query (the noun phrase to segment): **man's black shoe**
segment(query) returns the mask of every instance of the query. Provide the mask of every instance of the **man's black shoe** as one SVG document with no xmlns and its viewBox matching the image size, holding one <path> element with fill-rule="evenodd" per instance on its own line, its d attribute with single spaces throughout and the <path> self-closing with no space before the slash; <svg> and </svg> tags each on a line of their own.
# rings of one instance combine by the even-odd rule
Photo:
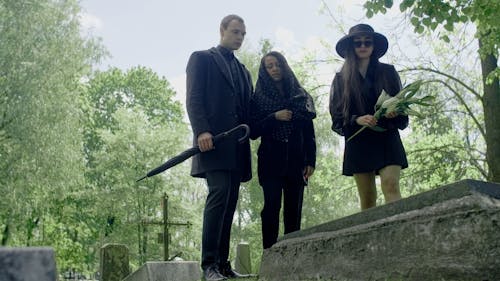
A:
<svg viewBox="0 0 500 281">
<path fill-rule="evenodd" d="M 216 265 L 211 265 L 213 266 L 210 266 L 204 270 L 203 269 L 204 280 L 207 281 L 214 281 L 227 280 L 227 278 L 220 273 Z"/>
<path fill-rule="evenodd" d="M 230 262 L 226 262 L 219 267 L 220 273 L 224 276 L 231 279 L 236 278 L 247 278 L 251 276 L 246 274 L 241 274 L 235 271 L 231 268 Z"/>
</svg>

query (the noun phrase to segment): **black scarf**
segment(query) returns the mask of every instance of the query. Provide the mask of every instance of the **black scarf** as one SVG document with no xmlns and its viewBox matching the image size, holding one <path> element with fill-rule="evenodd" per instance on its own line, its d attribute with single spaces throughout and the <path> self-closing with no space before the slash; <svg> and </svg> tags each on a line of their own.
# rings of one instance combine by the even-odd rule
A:
<svg viewBox="0 0 500 281">
<path fill-rule="evenodd" d="M 258 123 L 270 115 L 282 109 L 287 109 L 293 112 L 291 121 L 280 121 L 278 126 L 273 131 L 271 137 L 276 140 L 283 141 L 287 140 L 291 133 L 293 128 L 293 121 L 304 120 L 311 120 L 315 118 L 316 114 L 312 97 L 302 88 L 294 75 L 287 65 L 285 67 L 282 63 L 282 79 L 284 94 L 281 94 L 274 82 L 267 72 L 264 65 L 261 64 L 255 92 L 252 98 L 252 120 Z"/>
</svg>

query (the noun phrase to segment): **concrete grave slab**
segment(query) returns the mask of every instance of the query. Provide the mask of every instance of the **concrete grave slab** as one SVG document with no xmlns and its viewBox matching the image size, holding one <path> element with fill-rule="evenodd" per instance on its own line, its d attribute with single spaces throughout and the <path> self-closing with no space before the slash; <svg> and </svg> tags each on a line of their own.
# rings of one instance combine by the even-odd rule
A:
<svg viewBox="0 0 500 281">
<path fill-rule="evenodd" d="M 496 280 L 500 274 L 500 185 L 496 184 L 471 180 L 464 180 L 337 220 L 286 235 L 272 247 L 264 252 L 260 269 L 259 280 L 428 280 Z"/>
<path fill-rule="evenodd" d="M 147 262 L 136 271 L 125 278 L 123 281 L 199 281 L 201 278 L 201 270 L 198 262 L 190 261 L 167 261 L 163 262 Z"/>
</svg>

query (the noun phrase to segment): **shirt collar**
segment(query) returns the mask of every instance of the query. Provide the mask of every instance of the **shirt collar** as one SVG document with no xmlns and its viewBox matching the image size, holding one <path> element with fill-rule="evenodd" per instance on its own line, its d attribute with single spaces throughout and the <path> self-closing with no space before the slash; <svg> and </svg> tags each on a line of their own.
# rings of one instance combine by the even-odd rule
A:
<svg viewBox="0 0 500 281">
<path fill-rule="evenodd" d="M 234 58 L 234 52 L 220 45 L 216 47 L 222 55 L 228 60 L 230 61 L 231 60 Z"/>
</svg>

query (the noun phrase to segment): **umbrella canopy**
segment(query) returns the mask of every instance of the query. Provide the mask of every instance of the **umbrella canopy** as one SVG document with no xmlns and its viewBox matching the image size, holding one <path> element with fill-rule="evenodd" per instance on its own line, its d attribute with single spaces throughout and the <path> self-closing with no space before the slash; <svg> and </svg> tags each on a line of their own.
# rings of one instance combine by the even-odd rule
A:
<svg viewBox="0 0 500 281">
<path fill-rule="evenodd" d="M 150 171 L 144 176 L 137 180 L 138 182 L 146 178 L 151 177 L 165 171 L 166 170 L 181 163 L 192 156 L 201 152 L 198 146 L 195 146 L 186 150 L 174 157 L 170 159 L 161 165 Z M 240 138 L 238 140 L 240 143 L 244 141 L 249 138 L 250 129 L 248 125 L 244 124 L 241 124 L 225 132 L 219 134 L 213 137 L 213 143 L 217 143 L 220 140 L 240 130 L 244 130 L 244 135 Z"/>
</svg>

